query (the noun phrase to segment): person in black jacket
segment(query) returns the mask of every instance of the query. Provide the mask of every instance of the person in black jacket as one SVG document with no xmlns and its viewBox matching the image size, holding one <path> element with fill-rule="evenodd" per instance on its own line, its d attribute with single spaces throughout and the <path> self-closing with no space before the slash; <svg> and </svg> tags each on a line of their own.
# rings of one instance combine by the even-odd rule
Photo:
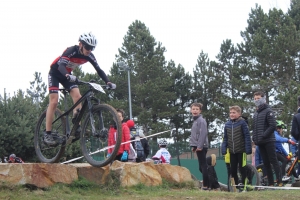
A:
<svg viewBox="0 0 300 200">
<path fill-rule="evenodd" d="M 296 113 L 293 117 L 292 123 L 291 134 L 294 138 L 297 142 L 298 140 L 298 158 L 300 158 L 300 142 L 299 144 L 300 136 L 300 96 L 298 96 L 298 106 L 297 115 Z M 300 176 L 300 164 L 298 160 L 298 169 L 297 174 L 299 178 Z"/>
<path fill-rule="evenodd" d="M 258 147 L 262 157 L 263 163 L 264 163 L 268 179 L 269 186 L 274 186 L 274 181 L 271 164 L 273 166 L 276 176 L 278 186 L 283 186 L 282 181 L 279 163 L 277 159 L 275 148 L 275 137 L 274 132 L 276 128 L 276 121 L 273 113 L 270 107 L 266 102 L 266 99 L 264 93 L 260 91 L 254 93 L 254 102 L 257 108 L 256 112 L 254 113 L 253 120 L 253 136 L 252 138 L 254 142 Z"/>
</svg>

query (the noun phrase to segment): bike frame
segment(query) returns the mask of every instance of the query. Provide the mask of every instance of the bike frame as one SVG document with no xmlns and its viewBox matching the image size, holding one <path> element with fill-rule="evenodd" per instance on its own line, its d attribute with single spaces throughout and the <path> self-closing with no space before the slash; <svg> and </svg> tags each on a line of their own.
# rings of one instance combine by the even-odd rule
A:
<svg viewBox="0 0 300 200">
<path fill-rule="evenodd" d="M 95 132 L 95 128 L 93 122 L 93 118 L 91 110 L 92 110 L 93 105 L 92 101 L 93 101 L 97 104 L 100 104 L 100 100 L 94 97 L 94 93 L 91 87 L 90 88 L 75 104 L 68 109 L 67 96 L 69 92 L 65 89 L 58 89 L 62 92 L 64 96 L 63 98 L 64 102 L 65 112 L 60 116 L 52 122 L 52 124 L 64 117 L 66 118 L 66 128 L 67 144 L 71 143 L 73 138 L 74 137 L 69 137 L 74 135 L 75 131 L 77 128 L 77 123 L 78 125 L 86 109 L 89 109 L 87 110 L 88 112 L 91 120 L 92 130 L 93 135 Z M 74 125 L 71 130 L 71 127 L 70 129 L 69 115 L 78 105 L 83 102 L 84 102 L 82 106 L 81 110 L 76 118 Z M 103 119 L 100 115 L 100 119 Z"/>
<path fill-rule="evenodd" d="M 295 158 L 287 172 L 287 176 L 291 176 L 293 170 L 295 166 L 298 161 L 298 156 L 295 156 Z"/>
</svg>

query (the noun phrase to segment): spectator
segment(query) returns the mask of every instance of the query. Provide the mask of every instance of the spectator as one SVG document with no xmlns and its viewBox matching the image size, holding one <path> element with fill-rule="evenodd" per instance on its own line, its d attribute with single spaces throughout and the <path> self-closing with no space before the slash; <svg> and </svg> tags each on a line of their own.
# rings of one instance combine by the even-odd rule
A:
<svg viewBox="0 0 300 200">
<path fill-rule="evenodd" d="M 190 108 L 191 108 L 191 111 L 193 118 L 194 121 L 191 129 L 190 146 L 191 147 L 193 152 L 196 152 L 198 159 L 199 166 L 199 170 L 202 174 L 203 178 L 202 190 L 208 190 L 208 178 L 207 167 L 206 156 L 208 148 L 208 135 L 207 124 L 206 120 L 202 117 L 202 113 L 201 115 L 203 105 L 200 103 L 193 103 Z"/>
<path fill-rule="evenodd" d="M 253 116 L 253 138 L 252 136 L 254 142 L 259 148 L 260 153 L 264 164 L 267 175 L 269 187 L 274 185 L 274 179 L 271 164 L 272 164 L 274 170 L 276 175 L 277 181 L 277 186 L 283 186 L 282 181 L 279 163 L 278 162 L 275 149 L 275 137 L 274 132 L 276 127 L 276 123 L 273 112 L 270 107 L 266 102 L 266 99 L 264 93 L 260 91 L 254 93 L 254 102 L 257 109 Z"/>
<path fill-rule="evenodd" d="M 130 130 L 131 140 L 138 140 L 131 143 L 136 153 L 136 162 L 141 162 L 145 161 L 149 154 L 150 150 L 149 144 L 147 139 L 145 138 L 144 134 L 139 131 L 138 134 L 134 125 L 135 125 L 133 120 L 129 120 L 128 119 L 127 124 Z"/>
<path fill-rule="evenodd" d="M 20 157 L 16 157 L 16 155 L 15 154 L 11 154 L 9 157 L 8 163 L 24 163 L 22 159 Z"/>
<path fill-rule="evenodd" d="M 122 143 L 129 141 L 130 141 L 130 131 L 126 122 L 124 122 L 124 111 L 121 109 L 117 109 L 118 116 L 119 116 L 122 122 Z M 130 149 L 130 143 L 125 143 L 127 144 L 121 144 L 121 145 L 118 152 L 116 158 L 115 156 L 115 160 L 118 160 L 123 162 L 127 162 Z M 108 145 L 108 146 L 115 145 L 116 143 L 115 135 L 116 131 L 117 131 L 115 126 L 111 126 L 109 130 Z M 109 149 L 108 150 L 108 155 L 109 157 L 113 150 L 112 148 L 111 148 Z"/>
<path fill-rule="evenodd" d="M 224 134 L 224 139 L 222 145 L 222 154 L 225 155 L 228 147 L 230 155 L 230 175 L 234 178 L 235 184 L 239 184 L 239 181 L 237 173 L 239 167 L 242 177 L 242 183 L 245 183 L 246 173 L 245 166 L 247 162 L 246 158 L 246 154 L 251 154 L 252 152 L 251 139 L 247 123 L 241 116 L 241 108 L 238 106 L 232 106 L 229 108 L 230 112 L 230 120 L 225 123 Z"/>
</svg>

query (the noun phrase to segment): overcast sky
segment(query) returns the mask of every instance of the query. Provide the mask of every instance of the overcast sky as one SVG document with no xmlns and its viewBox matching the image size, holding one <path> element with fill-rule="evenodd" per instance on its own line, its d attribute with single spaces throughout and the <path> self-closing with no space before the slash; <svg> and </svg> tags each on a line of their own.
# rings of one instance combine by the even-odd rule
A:
<svg viewBox="0 0 300 200">
<path fill-rule="evenodd" d="M 176 64 L 182 64 L 186 71 L 192 72 L 196 64 L 198 56 L 202 50 L 209 55 L 210 59 L 214 60 L 219 51 L 222 40 L 231 39 L 234 44 L 241 42 L 240 32 L 245 30 L 249 13 L 256 3 L 262 6 L 265 12 L 274 7 L 279 8 L 286 12 L 289 7 L 289 0 L 171 0 L 73 0 L 1 0 L 0 5 L 0 52 L 1 58 L 0 93 L 3 97 L 4 87 L 11 96 L 19 89 L 25 90 L 31 86 L 29 82 L 34 80 L 33 73 L 42 72 L 43 81 L 47 83 L 47 75 L 52 61 L 61 54 L 68 47 L 77 44 L 80 33 L 92 31 L 98 39 L 98 45 L 94 52 L 100 66 L 104 71 L 108 73 L 123 42 L 123 38 L 126 34 L 130 25 L 136 20 L 143 22 L 149 29 L 152 36 L 166 48 L 165 56 L 167 61 L 174 60 Z M 94 68 L 90 64 L 86 64 L 82 66 L 84 72 L 94 72 Z"/>
</svg>

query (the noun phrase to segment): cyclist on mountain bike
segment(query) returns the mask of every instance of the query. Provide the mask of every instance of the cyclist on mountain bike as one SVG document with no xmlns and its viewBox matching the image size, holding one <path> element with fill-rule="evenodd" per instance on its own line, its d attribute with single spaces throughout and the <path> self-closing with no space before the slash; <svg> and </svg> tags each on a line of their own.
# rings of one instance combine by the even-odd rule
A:
<svg viewBox="0 0 300 200">
<path fill-rule="evenodd" d="M 115 84 L 111 83 L 104 71 L 100 68 L 97 62 L 95 57 L 92 52 L 95 48 L 97 44 L 97 40 L 95 36 L 91 33 L 84 33 L 79 36 L 79 45 L 69 47 L 64 51 L 62 55 L 55 59 L 51 65 L 48 77 L 49 97 L 49 105 L 47 109 L 46 118 L 46 131 L 44 134 L 44 142 L 49 145 L 55 145 L 61 142 L 61 138 L 57 135 L 53 133 L 51 133 L 52 127 L 53 116 L 58 104 L 58 100 L 59 82 L 68 90 L 73 101 L 75 104 L 81 97 L 81 95 L 77 83 L 76 85 L 77 80 L 76 76 L 72 75 L 71 72 L 77 67 L 87 62 L 91 63 L 99 75 L 107 85 L 111 88 L 115 88 Z M 81 108 L 81 105 L 78 105 L 73 112 L 73 119 L 75 119 L 77 115 Z M 81 130 L 80 125 L 75 133 L 75 137 L 78 138 Z M 74 124 L 75 120 L 72 120 Z"/>
<path fill-rule="evenodd" d="M 284 148 L 283 149 L 282 143 L 289 143 L 293 145 L 295 145 L 295 142 L 290 139 L 281 136 L 284 128 L 285 130 L 286 126 L 281 120 L 276 120 L 276 129 L 274 132 L 276 140 L 275 146 L 276 148 L 276 153 L 278 161 L 282 162 L 281 163 L 281 169 L 282 177 L 282 181 L 287 181 L 291 178 L 285 175 L 285 170 L 287 163 L 287 162 L 290 158 L 288 154 Z"/>
</svg>

